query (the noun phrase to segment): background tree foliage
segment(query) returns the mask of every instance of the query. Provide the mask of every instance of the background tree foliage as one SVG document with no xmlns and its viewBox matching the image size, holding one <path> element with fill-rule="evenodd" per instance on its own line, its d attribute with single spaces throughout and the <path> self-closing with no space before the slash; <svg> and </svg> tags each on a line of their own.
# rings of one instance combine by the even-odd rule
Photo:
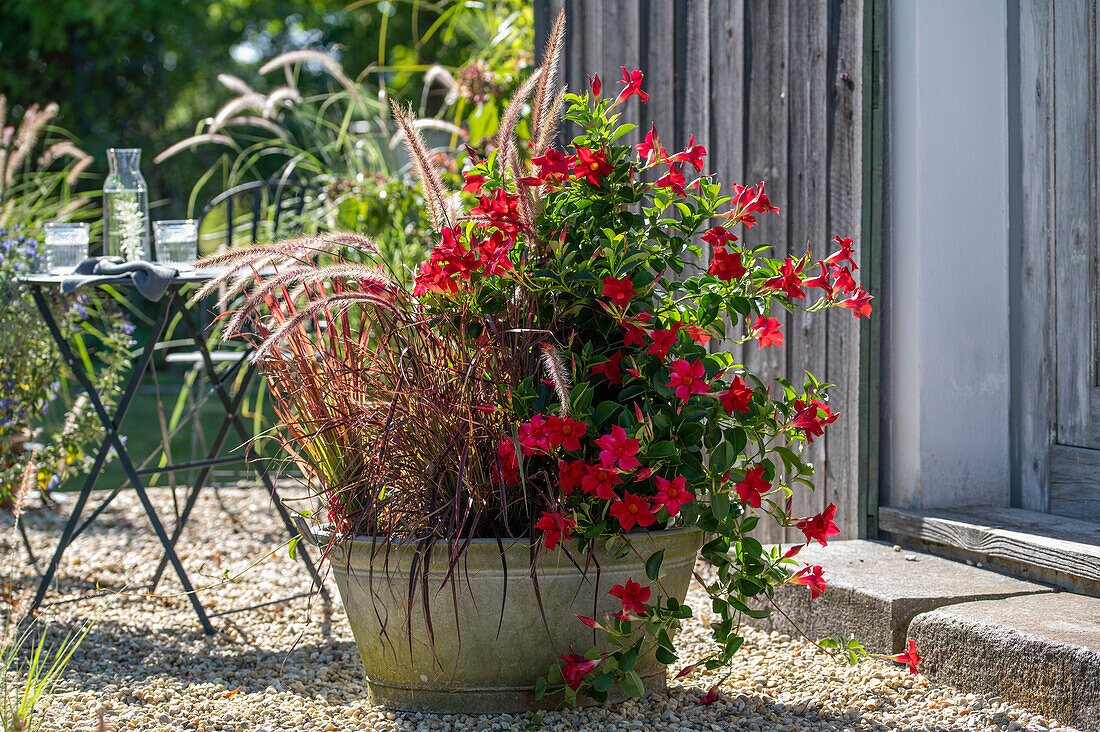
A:
<svg viewBox="0 0 1100 732">
<path fill-rule="evenodd" d="M 74 132 L 96 159 L 91 172 L 106 173 L 106 147 L 142 147 L 146 152 L 142 163 L 155 205 L 164 206 L 155 217 L 183 215 L 189 190 L 206 166 L 198 156 L 176 158 L 166 165 L 152 166 L 152 156 L 193 131 L 198 121 L 212 114 L 225 97 L 216 76 L 228 72 L 250 83 L 259 82 L 256 71 L 266 58 L 289 49 L 309 48 L 333 54 L 350 73 L 367 72 L 373 84 L 384 84 L 392 96 L 404 96 L 420 83 L 420 72 L 433 62 L 455 67 L 482 50 L 487 39 L 453 30 L 466 19 L 455 9 L 476 11 L 483 3 L 465 1 L 363 0 L 349 4 L 344 0 L 95 0 L 0 0 L 0 90 L 18 109 L 34 102 L 59 101 L 62 112 L 56 123 Z M 319 73 L 299 80 L 305 93 L 329 88 L 332 80 Z"/>
</svg>

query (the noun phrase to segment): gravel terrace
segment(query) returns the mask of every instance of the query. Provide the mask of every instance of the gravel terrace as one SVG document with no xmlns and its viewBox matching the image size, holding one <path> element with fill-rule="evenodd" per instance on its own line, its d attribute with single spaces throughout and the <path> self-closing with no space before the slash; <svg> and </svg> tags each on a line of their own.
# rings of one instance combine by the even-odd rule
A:
<svg viewBox="0 0 1100 732">
<path fill-rule="evenodd" d="M 156 598 L 118 596 L 46 607 L 40 616 L 59 637 L 92 617 L 98 618 L 46 709 L 45 730 L 95 730 L 97 714 L 102 709 L 109 730 L 305 730 L 431 730 L 524 729 L 530 716 L 466 717 L 415 715 L 382 711 L 366 702 L 360 661 L 334 587 L 332 608 L 315 599 L 309 618 L 304 598 L 213 619 L 219 634 L 205 637 L 185 599 L 176 596 L 180 587 L 169 569 Z M 867 661 L 854 668 L 839 664 L 810 646 L 783 636 L 750 631 L 731 678 L 721 685 L 718 701 L 707 707 L 695 703 L 713 682 L 701 673 L 673 683 L 669 693 L 600 708 L 542 713 L 547 730 L 838 730 L 1071 730 L 1022 708 L 934 684 L 886 661 Z M 213 613 L 298 594 L 309 589 L 308 575 L 282 551 L 270 554 L 286 538 L 262 489 L 206 490 L 180 543 L 181 555 L 194 584 L 212 587 L 201 594 L 207 609 Z M 150 575 L 160 548 L 135 497 L 125 492 L 69 550 L 59 572 L 64 590 L 74 595 L 138 585 Z M 8 513 L 1 513 L 0 554 L 5 579 L 14 579 L 25 594 L 36 582 Z M 66 517 L 37 507 L 24 517 L 39 562 L 46 560 Z M 703 622 L 691 621 L 676 640 L 682 656 L 691 659 L 709 638 Z M 227 571 L 232 576 L 268 552 L 269 556 L 235 581 L 219 584 Z M 172 515 L 170 493 L 154 490 L 162 515 Z M 688 598 L 697 608 L 704 603 L 696 586 Z"/>
</svg>

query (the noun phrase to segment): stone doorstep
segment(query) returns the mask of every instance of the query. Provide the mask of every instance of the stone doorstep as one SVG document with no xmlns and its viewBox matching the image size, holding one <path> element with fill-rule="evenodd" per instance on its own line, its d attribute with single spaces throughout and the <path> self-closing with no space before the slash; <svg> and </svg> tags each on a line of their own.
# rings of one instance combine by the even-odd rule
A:
<svg viewBox="0 0 1100 732">
<path fill-rule="evenodd" d="M 777 591 L 772 617 L 752 621 L 758 628 L 800 636 L 797 626 L 812 638 L 854 636 L 872 653 L 897 653 L 904 649 L 906 638 L 913 638 L 923 659 L 920 671 L 931 679 L 968 691 L 993 694 L 1023 704 L 1084 730 L 1100 730 L 1100 598 L 1054 591 L 1049 587 L 915 551 L 894 551 L 890 544 L 863 540 L 851 540 L 804 548 L 796 557 L 802 564 L 820 564 L 829 589 L 812 602 L 805 586 L 787 585 Z"/>
<path fill-rule="evenodd" d="M 1049 587 L 918 552 L 893 550 L 890 544 L 864 540 L 832 541 L 827 548 L 814 544 L 804 548 L 795 558 L 802 564 L 821 565 L 829 589 L 812 601 L 807 587 L 787 584 L 777 591 L 772 614 L 768 619 L 752 621 L 758 628 L 800 636 L 799 628 L 810 638 L 854 636 L 872 653 L 898 653 L 904 649 L 908 628 L 915 616 L 950 604 L 1051 592 Z"/>
<path fill-rule="evenodd" d="M 908 631 L 923 658 L 920 671 L 934 680 L 973 692 L 989 693 L 1021 703 L 1083 730 L 1100 730 L 1100 598 L 1060 592 L 947 605 L 915 617 Z"/>
</svg>

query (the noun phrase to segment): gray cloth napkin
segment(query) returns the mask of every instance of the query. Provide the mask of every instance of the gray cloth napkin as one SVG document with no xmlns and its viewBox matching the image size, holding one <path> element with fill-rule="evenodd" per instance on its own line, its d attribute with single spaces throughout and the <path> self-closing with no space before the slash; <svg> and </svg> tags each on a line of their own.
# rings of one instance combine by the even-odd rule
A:
<svg viewBox="0 0 1100 732">
<path fill-rule="evenodd" d="M 83 286 L 124 276 L 130 276 L 136 288 L 141 295 L 151 301 L 159 300 L 165 293 L 170 283 L 179 273 L 178 269 L 144 260 L 126 261 L 120 257 L 103 256 L 85 259 L 61 283 L 61 292 L 67 294 Z"/>
</svg>

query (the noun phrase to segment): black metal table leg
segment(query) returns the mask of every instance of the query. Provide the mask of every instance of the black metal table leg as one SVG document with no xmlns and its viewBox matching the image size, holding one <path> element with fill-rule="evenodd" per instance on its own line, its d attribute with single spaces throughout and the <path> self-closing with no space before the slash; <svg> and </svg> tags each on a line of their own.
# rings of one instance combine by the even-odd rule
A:
<svg viewBox="0 0 1100 732">
<path fill-rule="evenodd" d="M 34 287 L 32 294 L 64 359 L 73 369 L 75 377 L 85 391 L 107 433 L 105 443 L 114 446 L 120 462 L 141 502 L 153 528 L 182 584 L 184 590 L 207 634 L 215 632 L 161 523 L 154 507 L 118 433 L 118 426 L 123 419 L 143 374 L 151 361 L 154 346 L 163 334 L 174 297 L 162 300 L 145 348 L 134 367 L 127 389 L 120 400 L 114 418 L 108 413 L 88 376 L 77 361 L 67 341 L 49 311 L 48 306 L 38 289 Z M 69 534 L 79 518 L 79 512 L 75 511 L 69 523 Z M 54 555 L 58 562 L 66 547 L 62 541 Z M 94 480 L 88 480 L 81 495 L 86 503 L 85 492 L 89 493 Z M 97 460 L 101 469 L 106 450 L 102 450 Z"/>
<path fill-rule="evenodd" d="M 94 485 L 102 469 L 110 449 L 110 438 L 105 436 L 97 453 L 91 469 L 87 476 L 46 571 L 43 575 L 29 609 L 30 613 L 39 607 L 51 583 L 63 554 L 74 537 L 74 531 Z M 83 364 L 77 361 L 63 336 L 48 304 L 37 287 L 32 287 L 32 296 L 47 328 L 58 345 L 64 362 L 76 374 L 83 375 Z M 124 413 L 136 390 L 141 374 L 135 371 L 131 376 L 123 395 L 118 404 L 118 411 Z M 113 422 L 107 420 L 103 425 L 106 432 L 110 432 Z"/>
</svg>

